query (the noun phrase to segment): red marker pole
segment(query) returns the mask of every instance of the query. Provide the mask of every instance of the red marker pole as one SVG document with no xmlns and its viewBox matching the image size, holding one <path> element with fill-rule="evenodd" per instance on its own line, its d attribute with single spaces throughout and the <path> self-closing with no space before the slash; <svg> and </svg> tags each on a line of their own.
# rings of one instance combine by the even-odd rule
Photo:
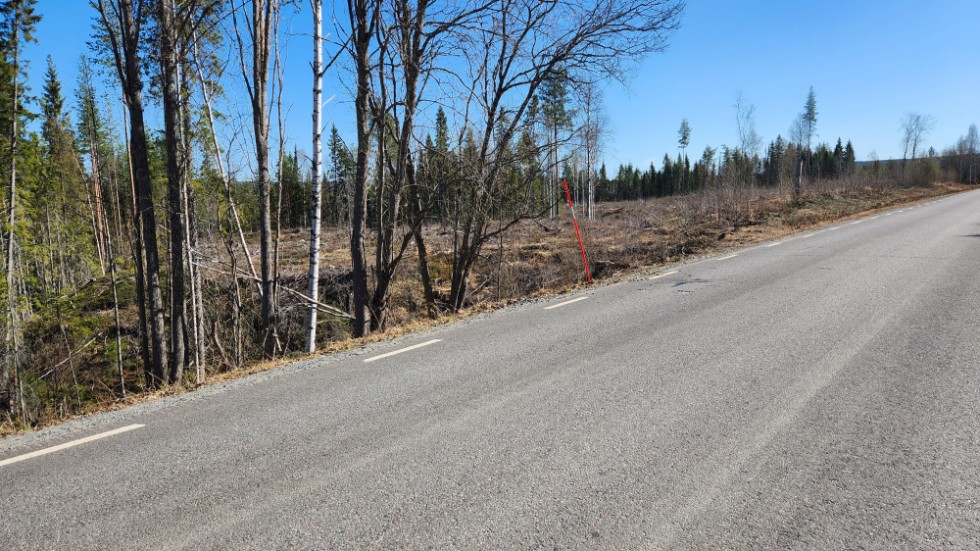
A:
<svg viewBox="0 0 980 551">
<path fill-rule="evenodd" d="M 568 185 L 566 180 L 563 178 L 563 184 L 569 208 L 570 208 L 575 229 L 581 252 L 584 267 L 588 283 L 592 283 L 591 277 L 588 264 L 585 250 L 573 204 Z"/>
</svg>

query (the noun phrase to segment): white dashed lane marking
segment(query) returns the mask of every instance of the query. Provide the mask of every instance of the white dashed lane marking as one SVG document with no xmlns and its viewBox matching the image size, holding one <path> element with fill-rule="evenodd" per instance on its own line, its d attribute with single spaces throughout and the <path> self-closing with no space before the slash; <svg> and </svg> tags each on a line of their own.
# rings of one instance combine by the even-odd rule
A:
<svg viewBox="0 0 980 551">
<path fill-rule="evenodd" d="M 52 453 L 109 437 L 127 432 L 144 427 L 142 424 L 134 424 L 93 435 L 69 442 L 0 461 L 0 467 L 43 456 Z"/>
<path fill-rule="evenodd" d="M 587 299 L 590 297 L 588 296 L 583 296 L 577 298 L 544 308 L 545 310 L 549 310 L 554 309 Z"/>
<path fill-rule="evenodd" d="M 433 339 L 428 341 L 391 352 L 365 359 L 363 363 L 370 363 L 382 359 L 427 346 L 440 342 L 441 342 L 441 339 Z"/>
</svg>

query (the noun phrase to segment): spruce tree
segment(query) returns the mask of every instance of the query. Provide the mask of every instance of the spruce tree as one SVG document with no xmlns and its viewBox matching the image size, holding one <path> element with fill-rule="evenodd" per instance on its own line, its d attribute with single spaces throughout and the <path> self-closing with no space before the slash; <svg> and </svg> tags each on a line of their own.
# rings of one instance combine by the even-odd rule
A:
<svg viewBox="0 0 980 551">
<path fill-rule="evenodd" d="M 833 153 L 833 177 L 839 177 L 845 173 L 844 158 L 845 154 L 843 145 L 841 139 L 838 137 Z"/>
<path fill-rule="evenodd" d="M 850 139 L 845 146 L 844 159 L 844 172 L 846 175 L 850 175 L 854 173 L 856 162 L 856 155 Z"/>
<path fill-rule="evenodd" d="M 37 0 L 6 0 L 0 4 L 0 46 L 3 52 L 5 80 L 9 85 L 9 103 L 4 110 L 9 123 L 8 130 L 8 180 L 6 240 L 6 260 L 5 264 L 7 304 L 8 308 L 5 355 L 6 360 L 0 370 L 0 408 L 10 405 L 11 386 L 16 387 L 21 417 L 25 415 L 22 387 L 19 378 L 18 357 L 20 353 L 20 317 L 16 275 L 19 271 L 16 264 L 16 234 L 18 203 L 17 180 L 17 160 L 22 125 L 18 123 L 22 115 L 21 97 L 22 93 L 20 54 L 21 45 L 36 41 L 33 36 L 35 26 L 40 20 L 40 16 L 35 14 L 34 7 Z"/>
</svg>

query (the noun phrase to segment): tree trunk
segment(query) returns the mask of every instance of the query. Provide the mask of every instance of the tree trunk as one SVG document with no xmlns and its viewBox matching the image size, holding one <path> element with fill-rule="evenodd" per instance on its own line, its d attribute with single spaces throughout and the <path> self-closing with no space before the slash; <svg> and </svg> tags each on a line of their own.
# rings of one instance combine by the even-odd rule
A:
<svg viewBox="0 0 980 551">
<path fill-rule="evenodd" d="M 195 384 L 202 384 L 205 375 L 204 362 L 206 350 L 206 340 L 204 336 L 204 318 L 201 272 L 197 262 L 198 230 L 194 191 L 190 184 L 192 172 L 192 120 L 189 107 L 189 102 L 184 99 L 189 92 L 191 83 L 190 60 L 185 56 L 180 59 L 180 108 L 182 163 L 181 194 L 184 216 L 185 244 L 185 257 L 190 287 L 191 324 L 193 339 L 192 351 L 195 370 Z M 187 362 L 191 361 L 191 354 L 189 350 Z"/>
<path fill-rule="evenodd" d="M 155 385 L 164 382 L 166 350 L 164 312 L 160 280 L 160 267 L 156 228 L 155 210 L 153 205 L 151 181 L 148 164 L 148 155 L 143 117 L 142 100 L 137 90 L 130 104 L 131 132 L 131 149 L 134 161 L 137 185 L 139 211 L 142 219 L 142 239 L 145 253 L 147 286 L 149 302 L 149 314 L 148 318 L 152 372 L 155 379 L 151 384 Z"/>
<path fill-rule="evenodd" d="M 194 336 L 194 349 L 195 383 L 199 385 L 203 383 L 206 375 L 205 370 L 206 353 L 207 349 L 204 331 L 203 283 L 200 268 L 197 263 L 197 253 L 199 231 L 197 225 L 195 195 L 193 189 L 185 185 L 184 190 L 185 212 L 187 213 L 186 226 L 188 239 L 187 244 L 187 261 L 190 272 L 191 292 Z"/>
<path fill-rule="evenodd" d="M 257 168 L 257 183 L 259 204 L 260 232 L 260 265 L 262 290 L 261 313 L 261 326 L 264 352 L 270 357 L 274 354 L 278 337 L 276 333 L 277 322 L 274 301 L 274 287 L 270 181 L 269 164 L 269 109 L 267 101 L 267 90 L 271 49 L 271 23 L 278 6 L 277 0 L 252 0 L 252 85 L 251 106 Z"/>
<path fill-rule="evenodd" d="M 98 0 L 100 14 L 112 45 L 115 62 L 125 96 L 130 118 L 130 146 L 136 186 L 138 209 L 142 219 L 141 235 L 145 252 L 146 268 L 145 272 L 150 310 L 149 315 L 150 353 L 152 360 L 152 379 L 149 383 L 154 386 L 165 381 L 165 369 L 166 349 L 164 313 L 160 280 L 160 266 L 150 172 L 141 92 L 142 88 L 139 53 L 140 34 L 133 11 L 132 0 L 119 0 L 115 10 L 109 11 L 105 5 L 106 0 Z M 109 22 L 110 13 L 116 13 L 120 19 L 115 25 Z M 114 34 L 118 27 L 119 35 Z"/>
<path fill-rule="evenodd" d="M 422 205 L 417 183 L 417 173 L 413 164 L 409 163 L 407 167 L 409 180 L 409 211 L 413 228 L 413 238 L 416 245 L 418 256 L 418 270 L 423 289 L 423 294 L 429 318 L 434 318 L 438 315 L 435 303 L 435 296 L 431 281 L 427 250 L 423 237 L 424 211 Z"/>
<path fill-rule="evenodd" d="M 123 109 L 125 139 L 129 171 L 132 202 L 131 206 L 133 214 L 133 230 L 131 247 L 135 265 L 136 295 L 136 302 L 139 324 L 140 357 L 142 361 L 145 386 L 152 386 L 152 364 L 150 356 L 149 345 L 148 319 L 146 307 L 146 293 L 145 262 L 142 237 L 143 219 L 138 206 L 138 195 L 129 136 L 127 110 Z"/>
<path fill-rule="evenodd" d="M 162 0 L 159 4 L 159 13 L 161 56 L 165 133 L 167 159 L 168 205 L 170 229 L 170 284 L 170 338 L 168 370 L 159 377 L 171 384 L 179 383 L 186 365 L 186 315 L 184 210 L 181 189 L 183 180 L 182 171 L 180 132 L 180 100 L 177 81 L 178 70 L 173 0 Z"/>
<path fill-rule="evenodd" d="M 369 174 L 368 169 L 371 136 L 370 119 L 371 70 L 370 51 L 373 33 L 373 22 L 369 20 L 368 6 L 371 0 L 348 0 L 353 35 L 354 57 L 357 86 L 355 98 L 355 109 L 358 140 L 351 223 L 352 288 L 353 292 L 354 314 L 352 333 L 354 337 L 364 336 L 368 329 L 368 300 L 367 265 L 364 242 L 366 229 L 367 205 L 366 189 Z"/>
<path fill-rule="evenodd" d="M 313 103 L 313 168 L 310 220 L 310 241 L 307 295 L 314 300 L 319 300 L 319 258 L 321 234 L 322 138 L 322 86 L 323 80 L 322 67 L 322 0 L 311 0 L 314 20 Z M 306 351 L 311 354 L 316 350 L 317 305 L 311 302 L 308 306 L 306 325 Z"/>
<path fill-rule="evenodd" d="M 15 232 L 17 197 L 16 184 L 16 161 L 18 138 L 19 66 L 18 45 L 18 22 L 15 16 L 13 24 L 13 47 L 12 106 L 10 136 L 10 158 L 8 194 L 9 202 L 7 233 L 6 277 L 8 304 L 8 318 L 6 359 L 0 372 L 0 392 L 7 391 L 12 367 L 14 388 L 20 397 L 19 358 L 20 345 L 19 340 L 19 318 L 15 288 L 15 247 L 16 237 Z M 24 404 L 18 398 L 17 402 L 21 408 L 20 417 L 24 417 Z"/>
<path fill-rule="evenodd" d="M 100 203 L 102 218 L 104 225 L 106 252 L 109 265 L 109 269 L 113 299 L 113 309 L 115 326 L 116 356 L 117 371 L 119 376 L 121 396 L 126 397 L 126 392 L 122 348 L 121 325 L 117 281 L 116 266 L 110 226 L 104 203 Z"/>
<path fill-rule="evenodd" d="M 414 129 L 414 118 L 418 102 L 418 81 L 424 50 L 422 43 L 427 1 L 418 2 L 414 10 L 410 3 L 404 0 L 395 1 L 396 45 L 402 57 L 401 74 L 404 90 L 402 98 L 394 98 L 394 103 L 403 105 L 400 126 L 396 115 L 389 118 L 386 114 L 385 66 L 383 65 L 390 36 L 383 36 L 380 58 L 382 65 L 379 69 L 381 76 L 380 105 L 375 115 L 379 126 L 379 179 L 383 180 L 384 170 L 388 163 L 384 151 L 386 142 L 385 133 L 389 120 L 393 120 L 392 132 L 397 134 L 397 149 L 392 180 L 387 188 L 379 186 L 379 211 L 378 241 L 375 271 L 376 285 L 372 299 L 372 330 L 384 330 L 390 299 L 390 291 L 396 269 L 412 236 L 414 229 L 404 236 L 401 249 L 395 253 L 395 229 L 399 224 L 403 191 L 409 179 L 410 154 Z M 391 77 L 394 81 L 396 77 L 393 67 Z"/>
</svg>

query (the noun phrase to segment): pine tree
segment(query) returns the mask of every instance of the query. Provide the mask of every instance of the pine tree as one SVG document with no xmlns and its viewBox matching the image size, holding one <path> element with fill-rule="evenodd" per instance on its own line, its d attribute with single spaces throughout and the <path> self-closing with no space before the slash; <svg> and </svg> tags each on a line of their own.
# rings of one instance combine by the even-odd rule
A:
<svg viewBox="0 0 980 551">
<path fill-rule="evenodd" d="M 563 68 L 559 68 L 541 84 L 539 97 L 543 116 L 549 136 L 549 150 L 551 157 L 550 165 L 553 176 L 548 188 L 549 190 L 548 197 L 550 208 L 549 215 L 553 217 L 557 214 L 555 194 L 558 187 L 559 145 L 559 134 L 571 124 L 571 114 L 567 107 L 569 93 L 568 89 L 569 79 L 567 71 Z"/>
<path fill-rule="evenodd" d="M 809 150 L 812 139 L 816 132 L 817 114 L 817 107 L 814 89 L 812 85 L 809 90 L 803 113 L 803 126 L 805 133 L 806 141 L 806 145 Z"/>
<path fill-rule="evenodd" d="M 678 143 L 680 148 L 686 153 L 686 149 L 690 143 L 691 129 L 690 125 L 687 118 L 684 118 L 681 123 L 680 127 L 678 131 Z"/>
</svg>

